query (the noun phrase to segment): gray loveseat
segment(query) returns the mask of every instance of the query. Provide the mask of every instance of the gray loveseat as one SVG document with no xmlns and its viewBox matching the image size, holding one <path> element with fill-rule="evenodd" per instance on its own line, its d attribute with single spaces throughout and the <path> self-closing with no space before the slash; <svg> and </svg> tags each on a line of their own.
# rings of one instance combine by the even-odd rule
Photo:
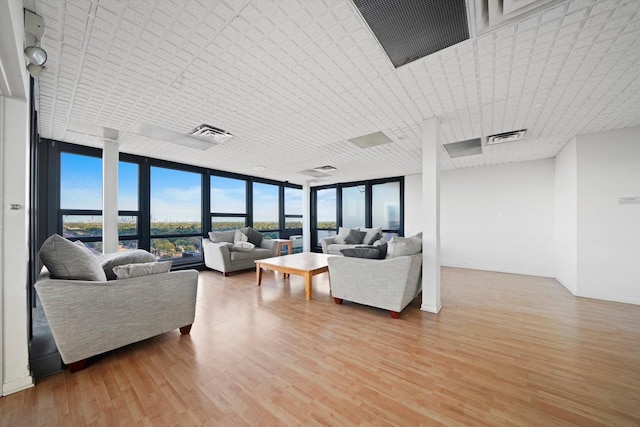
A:
<svg viewBox="0 0 640 427">
<path fill-rule="evenodd" d="M 323 253 L 334 255 L 342 255 L 341 250 L 352 248 L 363 245 L 374 245 L 376 242 L 381 243 L 385 241 L 381 231 L 381 227 L 369 228 L 360 227 L 356 228 L 352 228 L 340 227 L 337 235 L 327 237 L 320 239 L 320 243 Z M 360 233 L 354 233 L 352 230 Z"/>
<path fill-rule="evenodd" d="M 35 285 L 36 290 L 62 359 L 72 372 L 83 369 L 87 358 L 179 328 L 182 334 L 188 334 L 194 321 L 198 278 L 198 272 L 194 270 L 169 272 L 170 263 L 156 262 L 154 257 L 146 251 L 125 252 L 106 256 L 96 256 L 81 244 L 72 243 L 55 234 L 43 244 L 40 255 L 45 265 Z M 117 277 L 117 280 L 107 280 L 107 276 Z"/>
<path fill-rule="evenodd" d="M 277 242 L 273 240 L 267 239 L 260 233 L 250 227 L 246 227 L 239 230 L 254 247 L 250 249 L 238 247 L 238 242 L 236 242 L 236 230 L 216 232 L 209 232 L 209 238 L 203 239 L 203 248 L 205 265 L 209 268 L 220 272 L 227 276 L 232 272 L 250 269 L 255 269 L 255 261 L 258 260 L 277 256 Z"/>
<path fill-rule="evenodd" d="M 328 264 L 331 281 L 331 293 L 336 303 L 341 305 L 344 300 L 388 310 L 393 318 L 398 318 L 402 310 L 421 293 L 422 261 L 422 242 L 421 233 L 415 236 L 407 238 L 394 237 L 388 244 L 386 259 L 369 259 L 354 257 L 329 257 Z M 361 248 L 363 252 L 367 252 L 367 248 Z"/>
</svg>

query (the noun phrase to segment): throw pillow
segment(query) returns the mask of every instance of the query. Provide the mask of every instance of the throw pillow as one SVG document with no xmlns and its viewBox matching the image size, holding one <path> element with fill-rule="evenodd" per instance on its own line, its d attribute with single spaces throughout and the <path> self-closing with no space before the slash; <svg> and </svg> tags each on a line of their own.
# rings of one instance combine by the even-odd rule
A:
<svg viewBox="0 0 640 427">
<path fill-rule="evenodd" d="M 114 280 L 117 278 L 115 273 L 113 270 L 116 266 L 129 264 L 142 263 L 156 262 L 156 258 L 152 254 L 145 250 L 139 249 L 134 250 L 100 255 L 98 258 L 105 273 L 107 280 Z"/>
<path fill-rule="evenodd" d="M 247 237 L 248 235 L 248 242 L 252 243 L 252 244 L 257 247 L 261 247 L 260 246 L 264 237 L 263 234 L 250 227 L 249 226 Z"/>
<path fill-rule="evenodd" d="M 348 244 L 359 244 L 363 242 L 363 238 L 365 237 L 366 233 L 367 232 L 357 230 L 352 228 L 349 232 L 349 233 L 345 239 L 345 243 Z"/>
<path fill-rule="evenodd" d="M 351 229 L 346 227 L 340 227 L 338 233 L 334 238 L 333 242 L 336 244 L 345 244 L 345 239 L 349 233 Z"/>
<path fill-rule="evenodd" d="M 232 251 L 235 251 L 248 252 L 254 249 L 255 245 L 249 242 L 235 242 L 231 248 Z"/>
<path fill-rule="evenodd" d="M 396 237 L 392 238 L 388 245 L 387 257 L 392 258 L 402 256 L 412 255 L 418 253 L 422 251 L 422 239 L 416 236 L 406 238 L 402 237 Z"/>
<path fill-rule="evenodd" d="M 54 234 L 45 240 L 39 252 L 40 258 L 45 266 L 49 271 L 52 278 L 59 279 L 85 280 L 92 281 L 106 281 L 106 276 L 97 257 L 86 247 L 74 243 L 57 234 Z"/>
<path fill-rule="evenodd" d="M 235 230 L 231 230 L 230 231 L 210 232 L 209 233 L 209 237 L 212 242 L 217 243 L 221 243 L 225 242 L 234 243 Z"/>
<path fill-rule="evenodd" d="M 380 231 L 378 232 L 377 232 L 368 240 L 367 241 L 367 245 L 372 245 L 377 241 L 382 238 L 382 232 Z M 365 239 L 366 241 L 366 237 L 365 235 Z"/>
<path fill-rule="evenodd" d="M 234 237 L 233 241 L 234 245 L 239 242 L 246 242 L 248 241 L 248 237 L 240 230 L 235 230 Z"/>
<path fill-rule="evenodd" d="M 112 269 L 117 278 L 118 279 L 125 279 L 169 272 L 172 264 L 172 261 L 165 261 L 159 262 L 153 261 L 155 262 L 129 264 L 116 266 Z"/>
<path fill-rule="evenodd" d="M 359 231 L 363 231 L 366 233 L 362 241 L 365 245 L 368 241 L 369 242 L 376 233 L 381 232 L 382 228 L 381 227 L 367 228 L 363 227 L 359 227 L 358 229 Z"/>
</svg>

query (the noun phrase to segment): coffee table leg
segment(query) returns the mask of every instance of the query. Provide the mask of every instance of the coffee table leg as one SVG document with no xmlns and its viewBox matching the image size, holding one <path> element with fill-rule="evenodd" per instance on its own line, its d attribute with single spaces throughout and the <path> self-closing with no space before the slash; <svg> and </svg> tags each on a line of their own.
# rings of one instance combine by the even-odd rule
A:
<svg viewBox="0 0 640 427">
<path fill-rule="evenodd" d="M 257 285 L 259 286 L 261 285 L 262 273 L 262 268 L 260 264 L 258 262 L 256 265 L 256 271 Z"/>
<path fill-rule="evenodd" d="M 312 276 L 310 272 L 306 272 L 304 276 L 305 284 L 306 300 L 310 300 L 312 296 Z"/>
</svg>

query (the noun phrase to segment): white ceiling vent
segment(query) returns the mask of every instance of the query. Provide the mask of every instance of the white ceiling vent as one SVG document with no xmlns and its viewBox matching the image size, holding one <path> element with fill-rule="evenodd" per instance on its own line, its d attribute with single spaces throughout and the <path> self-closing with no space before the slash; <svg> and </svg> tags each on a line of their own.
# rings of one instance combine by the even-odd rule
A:
<svg viewBox="0 0 640 427">
<path fill-rule="evenodd" d="M 218 143 L 221 143 L 233 137 L 234 135 L 222 129 L 209 125 L 205 124 L 201 124 L 192 131 L 190 135 L 201 138 L 206 139 L 210 139 Z"/>
<path fill-rule="evenodd" d="M 392 143 L 393 142 L 385 133 L 381 132 L 376 132 L 358 137 L 349 139 L 350 143 L 351 142 L 360 148 L 365 149 L 384 144 Z"/>
<path fill-rule="evenodd" d="M 314 170 L 324 172 L 329 172 L 337 170 L 337 168 L 333 166 L 327 165 L 323 166 L 322 166 L 314 168 Z"/>
<path fill-rule="evenodd" d="M 564 1 L 565 0 L 474 0 L 476 31 L 478 36 L 482 34 L 518 20 Z"/>
<path fill-rule="evenodd" d="M 494 145 L 503 143 L 519 141 L 523 138 L 526 132 L 526 129 L 521 130 L 503 133 L 488 136 L 485 145 Z"/>
</svg>

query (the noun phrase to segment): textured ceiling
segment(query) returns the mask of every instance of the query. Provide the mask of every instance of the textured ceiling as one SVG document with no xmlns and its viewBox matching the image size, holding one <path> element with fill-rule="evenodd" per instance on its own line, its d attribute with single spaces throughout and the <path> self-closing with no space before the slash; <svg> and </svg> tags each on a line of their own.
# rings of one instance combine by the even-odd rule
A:
<svg viewBox="0 0 640 427">
<path fill-rule="evenodd" d="M 313 178 L 297 172 L 331 164 L 339 169 L 311 185 L 421 173 L 420 123 L 436 115 L 442 122 L 443 144 L 524 128 L 529 129 L 524 141 L 484 147 L 484 154 L 452 159 L 442 148 L 441 169 L 461 168 L 554 157 L 567 141 L 578 134 L 640 125 L 640 0 L 577 0 L 564 2 L 519 21 L 465 41 L 404 66 L 395 69 L 350 0 L 129 0 L 25 0 L 25 5 L 44 17 L 46 28 L 41 45 L 48 51 L 47 71 L 38 78 L 38 103 L 41 137 L 100 147 L 100 137 L 80 133 L 76 130 L 108 128 L 119 131 L 120 151 L 301 184 Z M 235 137 L 204 151 L 138 136 L 130 131 L 140 121 L 185 134 L 203 122 L 230 131 Z M 394 142 L 363 150 L 347 140 L 381 130 Z M 252 168 L 259 165 L 267 168 L 258 172 Z"/>
</svg>

